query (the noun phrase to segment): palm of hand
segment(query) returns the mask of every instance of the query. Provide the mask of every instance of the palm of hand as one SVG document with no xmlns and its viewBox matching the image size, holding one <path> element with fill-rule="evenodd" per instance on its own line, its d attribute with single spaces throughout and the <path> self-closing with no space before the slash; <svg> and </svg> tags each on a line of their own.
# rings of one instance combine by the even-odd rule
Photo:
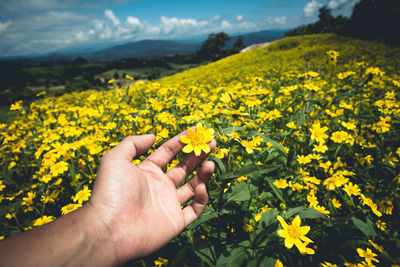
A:
<svg viewBox="0 0 400 267">
<path fill-rule="evenodd" d="M 105 155 L 100 166 L 100 170 L 95 185 L 93 195 L 90 202 L 98 211 L 115 245 L 115 249 L 119 259 L 123 261 L 128 258 L 146 255 L 158 249 L 176 236 L 189 224 L 201 214 L 208 200 L 205 184 L 213 171 L 213 163 L 207 162 L 203 165 L 198 174 L 187 183 L 178 189 L 176 188 L 193 169 L 201 163 L 207 155 L 196 157 L 189 155 L 182 161 L 168 172 L 164 173 L 161 169 L 183 148 L 179 141 L 179 137 L 175 137 L 166 143 L 136 167 L 131 162 L 132 158 L 148 149 L 153 143 L 154 137 L 148 136 L 139 136 L 134 140 L 125 140 L 119 145 Z M 194 202 L 182 210 L 181 206 L 194 196 Z M 212 149 L 216 146 L 214 141 L 209 145 Z M 135 255 L 131 254 L 135 251 Z"/>
</svg>

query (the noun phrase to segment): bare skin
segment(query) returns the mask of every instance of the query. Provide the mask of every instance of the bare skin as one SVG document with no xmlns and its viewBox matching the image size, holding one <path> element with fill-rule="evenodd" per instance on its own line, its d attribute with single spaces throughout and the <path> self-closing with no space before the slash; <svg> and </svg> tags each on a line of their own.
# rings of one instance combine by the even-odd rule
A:
<svg viewBox="0 0 400 267">
<path fill-rule="evenodd" d="M 165 143 L 139 164 L 135 166 L 131 162 L 134 157 L 148 150 L 154 142 L 155 135 L 128 136 L 119 144 L 103 156 L 90 200 L 83 207 L 52 222 L 0 242 L 0 266 L 57 266 L 61 265 L 72 266 L 110 266 L 122 264 L 132 259 L 150 254 L 166 244 L 175 237 L 187 226 L 200 216 L 208 201 L 206 185 L 214 170 L 213 162 L 205 161 L 195 176 L 181 187 L 177 188 L 193 170 L 203 162 L 208 155 L 203 153 L 198 157 L 191 153 L 165 174 L 162 170 L 182 149 L 184 145 L 179 140 L 179 134 Z M 207 145 L 213 150 L 217 143 L 213 140 Z M 181 206 L 191 199 L 194 199 L 191 204 L 182 209 Z"/>
</svg>

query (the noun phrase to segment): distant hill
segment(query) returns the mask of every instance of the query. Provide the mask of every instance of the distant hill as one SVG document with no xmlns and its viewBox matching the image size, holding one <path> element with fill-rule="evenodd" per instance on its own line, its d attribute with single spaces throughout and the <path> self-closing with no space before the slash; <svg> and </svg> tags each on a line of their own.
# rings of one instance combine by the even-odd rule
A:
<svg viewBox="0 0 400 267">
<path fill-rule="evenodd" d="M 255 32 L 244 34 L 239 34 L 232 36 L 231 37 L 231 41 L 227 42 L 226 47 L 228 48 L 232 47 L 238 36 L 238 35 L 242 35 L 243 36 L 243 40 L 246 45 L 250 45 L 260 43 L 270 42 L 279 39 L 283 38 L 285 33 L 288 30 L 265 30 L 263 31 Z"/>
<path fill-rule="evenodd" d="M 199 37 L 172 41 L 170 40 L 145 40 L 113 46 L 99 50 L 93 52 L 93 48 L 77 49 L 68 49 L 55 53 L 40 55 L 35 55 L 19 57 L 8 57 L 0 58 L 0 65 L 23 65 L 28 66 L 46 64 L 59 65 L 68 64 L 78 57 L 82 57 L 90 61 L 96 61 L 100 60 L 104 61 L 131 58 L 161 57 L 179 54 L 191 54 L 201 49 L 201 45 L 209 36 L 197 36 Z M 266 30 L 252 33 L 244 33 L 230 34 L 231 40 L 226 44 L 226 48 L 231 48 L 239 35 L 242 35 L 245 45 L 250 45 L 259 43 L 270 42 L 274 40 L 284 38 L 284 33 L 288 30 Z M 102 44 L 103 48 L 106 45 Z"/>
<path fill-rule="evenodd" d="M 165 40 L 141 40 L 143 41 L 133 42 L 104 49 L 85 55 L 83 56 L 90 60 L 116 60 L 128 58 L 162 57 L 165 56 L 179 54 L 190 54 L 200 50 L 202 41 L 197 43 L 194 39 L 192 43 L 186 42 L 173 41 Z M 247 45 L 272 41 L 278 39 L 283 38 L 286 30 L 266 30 L 257 32 L 242 34 L 244 42 Z M 231 36 L 231 42 L 227 42 L 226 47 L 228 48 L 232 47 L 239 34 Z M 208 38 L 206 36 L 203 41 Z"/>
<path fill-rule="evenodd" d="M 172 41 L 164 40 L 143 40 L 141 41 L 128 43 L 126 44 L 115 46 L 85 55 L 89 60 L 115 60 L 127 58 L 136 58 L 155 57 L 159 57 L 178 54 L 190 54 L 196 52 L 200 48 L 201 44 L 193 44 L 181 43 Z"/>
</svg>

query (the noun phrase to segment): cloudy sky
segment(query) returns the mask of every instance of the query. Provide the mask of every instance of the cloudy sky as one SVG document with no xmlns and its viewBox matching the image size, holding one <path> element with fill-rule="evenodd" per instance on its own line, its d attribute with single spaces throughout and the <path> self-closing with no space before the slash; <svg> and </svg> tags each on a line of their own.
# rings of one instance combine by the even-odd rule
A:
<svg viewBox="0 0 400 267">
<path fill-rule="evenodd" d="M 350 16 L 353 6 L 358 0 L 249 0 L 242 1 L 230 0 L 67 0 L 0 0 L 0 57 L 47 53 L 75 47 L 95 47 L 101 44 L 114 44 L 145 39 L 182 39 L 223 31 L 229 34 L 250 32 L 271 29 L 286 29 L 316 21 L 319 8 L 324 5 L 332 9 L 334 15 Z"/>
</svg>

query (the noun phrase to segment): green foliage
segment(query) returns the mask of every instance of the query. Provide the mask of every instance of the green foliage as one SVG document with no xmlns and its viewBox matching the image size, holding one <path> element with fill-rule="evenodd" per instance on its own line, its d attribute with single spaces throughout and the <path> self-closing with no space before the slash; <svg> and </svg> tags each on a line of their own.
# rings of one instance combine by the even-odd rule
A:
<svg viewBox="0 0 400 267">
<path fill-rule="evenodd" d="M 355 5 L 350 19 L 342 16 L 333 17 L 330 10 L 325 5 L 319 9 L 319 19 L 317 22 L 295 28 L 285 33 L 285 36 L 291 36 L 321 33 L 333 33 L 345 36 L 350 36 L 368 40 L 374 40 L 383 41 L 392 45 L 400 45 L 400 37 L 393 29 L 393 25 L 400 25 L 400 2 L 396 0 L 362 0 L 355 4 Z"/>
<path fill-rule="evenodd" d="M 0 137 L 3 159 L 0 163 L 2 187 L 0 217 L 0 235 L 9 236 L 32 226 L 34 220 L 44 215 L 59 217 L 67 204 L 72 204 L 71 197 L 85 186 L 92 186 L 101 156 L 125 136 L 153 132 L 158 136 L 155 148 L 168 139 L 198 121 L 214 129 L 218 148 L 208 159 L 215 162 L 216 170 L 208 183 L 209 203 L 200 217 L 168 245 L 156 253 L 141 260 L 150 265 L 159 257 L 167 258 L 171 266 L 272 266 L 279 260 L 286 266 L 317 266 L 326 261 L 342 266 L 346 263 L 361 264 L 365 259 L 357 254 L 357 249 L 371 249 L 384 267 L 400 263 L 399 215 L 400 141 L 399 126 L 400 50 L 380 44 L 325 34 L 321 35 L 291 37 L 276 41 L 264 47 L 228 57 L 213 63 L 188 70 L 156 81 L 132 83 L 126 79 L 124 85 L 113 90 L 74 92 L 57 98 L 47 97 L 28 105 L 20 102 L 12 104 L 13 120 L 1 126 Z M 305 255 L 285 237 L 285 233 L 297 234 L 297 229 L 303 233 L 301 244 L 308 248 Z M 55 172 L 53 166 L 60 163 L 67 164 L 65 173 Z M 179 154 L 165 169 L 171 168 L 186 155 Z M 47 195 L 53 201 L 44 204 Z M 111 79 L 114 71 L 104 74 Z"/>
</svg>

